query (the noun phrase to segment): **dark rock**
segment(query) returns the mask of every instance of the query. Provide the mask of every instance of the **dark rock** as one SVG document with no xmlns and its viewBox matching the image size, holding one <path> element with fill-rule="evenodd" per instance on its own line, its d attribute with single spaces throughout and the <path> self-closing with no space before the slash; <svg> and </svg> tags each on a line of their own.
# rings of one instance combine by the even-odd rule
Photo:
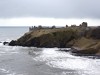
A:
<svg viewBox="0 0 100 75">
<path fill-rule="evenodd" d="M 17 41 L 13 40 L 8 44 L 11 46 L 15 46 L 16 44 L 16 42 Z"/>
<path fill-rule="evenodd" d="M 99 50 L 93 48 L 90 48 L 82 50 L 72 49 L 72 51 L 71 52 L 76 54 L 74 55 L 96 55 L 94 54 L 98 53 Z"/>
<path fill-rule="evenodd" d="M 72 47 L 70 51 L 73 53 L 77 53 L 78 51 L 78 50 Z"/>
<path fill-rule="evenodd" d="M 4 45 L 8 45 L 10 43 L 8 42 L 3 42 Z"/>
</svg>

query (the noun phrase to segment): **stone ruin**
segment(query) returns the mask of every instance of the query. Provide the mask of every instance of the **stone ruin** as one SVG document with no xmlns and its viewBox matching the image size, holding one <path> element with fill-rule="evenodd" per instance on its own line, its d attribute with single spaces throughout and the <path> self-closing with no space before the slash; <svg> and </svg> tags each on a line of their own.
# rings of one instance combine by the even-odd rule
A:
<svg viewBox="0 0 100 75">
<path fill-rule="evenodd" d="M 88 27 L 88 26 L 87 22 L 83 22 L 81 25 L 80 23 L 80 27 Z"/>
<path fill-rule="evenodd" d="M 52 27 L 48 27 L 40 25 L 38 27 L 34 26 L 35 27 L 31 26 L 33 27 L 29 27 L 29 31 L 37 30 L 42 29 L 55 29 L 56 27 L 54 24 Z M 71 25 L 71 27 L 76 27 L 87 28 L 88 27 L 88 23 L 86 22 L 81 22 L 83 23 L 78 26 L 74 25 L 76 24 Z M 63 28 L 68 28 L 68 25 L 67 25 Z"/>
<path fill-rule="evenodd" d="M 29 27 L 29 31 L 37 30 L 42 29 L 55 29 L 56 27 L 54 24 L 52 27 L 48 27 L 40 25 L 38 27 L 34 26 L 35 27 L 31 26 L 33 27 Z"/>
</svg>

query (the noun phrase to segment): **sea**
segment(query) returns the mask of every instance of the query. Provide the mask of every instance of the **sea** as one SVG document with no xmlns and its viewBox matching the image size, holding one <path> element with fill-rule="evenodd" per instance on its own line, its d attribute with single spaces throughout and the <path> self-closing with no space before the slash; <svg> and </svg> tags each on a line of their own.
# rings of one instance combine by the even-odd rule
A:
<svg viewBox="0 0 100 75">
<path fill-rule="evenodd" d="M 15 40 L 19 38 L 25 34 L 25 33 L 29 31 L 28 29 L 30 28 L 26 27 L 0 27 L 0 75 L 100 75 L 100 59 L 92 58 L 92 56 L 84 57 L 80 56 L 76 56 L 72 55 L 70 52 L 60 51 L 65 49 L 63 48 L 41 48 L 31 47 L 13 46 L 3 45 L 2 41 L 3 42 L 6 41 L 8 42 L 12 40 Z M 70 48 L 65 48 L 66 50 L 70 50 Z"/>
</svg>

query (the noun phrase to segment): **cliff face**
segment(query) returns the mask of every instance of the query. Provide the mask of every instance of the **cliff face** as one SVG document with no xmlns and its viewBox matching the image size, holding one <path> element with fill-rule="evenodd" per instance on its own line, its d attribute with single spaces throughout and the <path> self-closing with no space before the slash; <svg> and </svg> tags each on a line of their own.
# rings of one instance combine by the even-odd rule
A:
<svg viewBox="0 0 100 75">
<path fill-rule="evenodd" d="M 26 46 L 31 47 L 29 46 L 40 47 L 50 47 L 48 48 L 55 47 L 61 47 L 59 48 L 71 47 L 75 48 L 76 47 L 81 48 L 75 52 L 78 52 L 76 53 L 83 54 L 95 54 L 100 55 L 100 28 L 96 27 L 98 28 L 81 27 L 83 28 L 77 27 L 70 27 L 66 28 L 52 29 L 41 29 L 33 31 L 26 33 L 20 38 L 19 39 L 14 41 L 13 40 L 8 44 L 12 46 L 16 45 L 21 46 Z"/>
<path fill-rule="evenodd" d="M 100 55 L 100 40 L 98 39 L 96 39 L 83 37 L 82 38 L 75 40 L 75 42 L 72 47 L 77 49 L 78 50 L 77 51 L 73 53 L 77 53 L 81 55 L 81 54 L 86 55 L 95 55 L 93 54 L 98 55 Z M 80 48 L 78 49 L 76 48 Z"/>
<path fill-rule="evenodd" d="M 48 48 L 53 47 L 62 47 L 60 48 L 69 46 L 71 45 L 67 45 L 67 43 L 76 38 L 76 34 L 75 30 L 69 29 L 71 30 L 64 28 L 60 28 L 62 29 L 42 29 L 30 32 L 27 33 L 17 40 L 16 41 L 12 41 L 8 44 L 11 45 L 15 45 L 24 46 L 28 46 L 43 47 L 50 47 Z"/>
</svg>

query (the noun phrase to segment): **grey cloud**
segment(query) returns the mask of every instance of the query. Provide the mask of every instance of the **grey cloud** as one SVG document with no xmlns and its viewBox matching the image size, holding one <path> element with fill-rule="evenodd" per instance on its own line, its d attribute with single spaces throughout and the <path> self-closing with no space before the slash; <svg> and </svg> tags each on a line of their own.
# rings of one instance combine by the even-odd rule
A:
<svg viewBox="0 0 100 75">
<path fill-rule="evenodd" d="M 100 8 L 99 10 L 100 4 L 100 0 L 0 0 L 0 18 L 4 18 L 19 17 L 47 17 L 62 18 L 100 18 Z"/>
</svg>

